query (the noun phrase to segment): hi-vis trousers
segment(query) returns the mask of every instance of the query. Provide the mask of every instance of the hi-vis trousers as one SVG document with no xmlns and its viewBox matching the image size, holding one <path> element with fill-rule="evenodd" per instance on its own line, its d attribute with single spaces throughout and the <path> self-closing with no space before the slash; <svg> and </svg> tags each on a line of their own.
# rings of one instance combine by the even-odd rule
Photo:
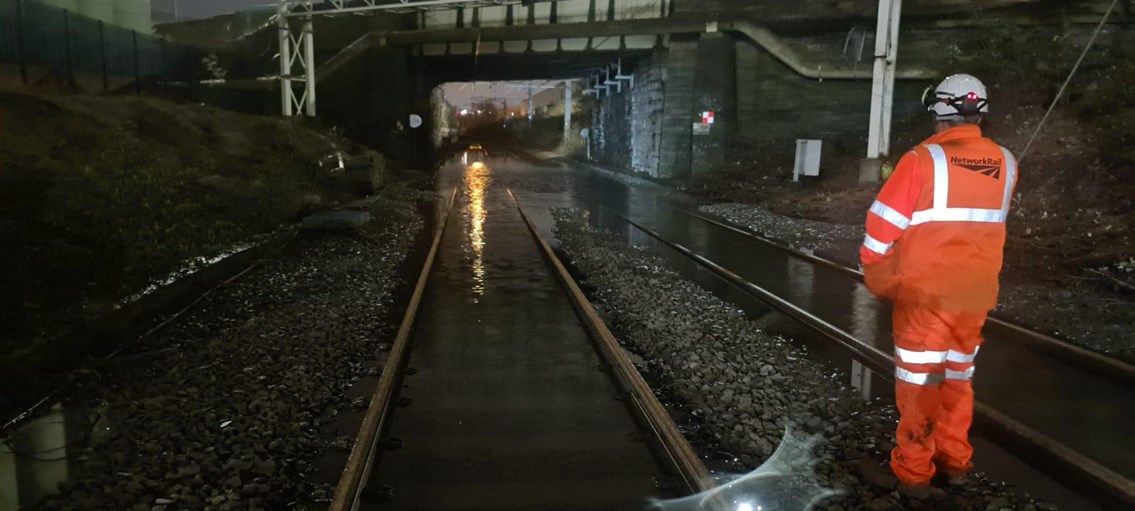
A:
<svg viewBox="0 0 1135 511">
<path fill-rule="evenodd" d="M 927 484 L 939 469 L 953 476 L 964 475 L 972 466 L 971 460 L 973 449 L 968 440 L 968 431 L 972 422 L 974 395 L 971 382 L 974 372 L 974 359 L 982 342 L 981 331 L 987 312 L 948 313 L 896 304 L 893 319 L 895 343 L 896 383 L 896 401 L 900 416 L 891 462 L 892 471 L 903 483 L 916 485 Z"/>
</svg>

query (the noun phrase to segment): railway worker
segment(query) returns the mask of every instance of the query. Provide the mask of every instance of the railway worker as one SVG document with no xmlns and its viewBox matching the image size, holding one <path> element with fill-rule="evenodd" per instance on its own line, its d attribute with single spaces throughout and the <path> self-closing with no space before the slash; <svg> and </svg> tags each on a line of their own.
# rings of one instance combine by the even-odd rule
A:
<svg viewBox="0 0 1135 511">
<path fill-rule="evenodd" d="M 867 213 L 865 242 L 860 250 L 866 285 L 874 294 L 894 301 L 893 323 L 896 371 L 896 401 L 900 416 L 890 467 L 902 492 L 916 497 L 942 493 L 929 485 L 935 474 L 944 474 L 950 484 L 966 484 L 973 449 L 968 440 L 974 399 L 971 382 L 986 315 L 996 305 L 1006 232 L 1005 223 L 1018 174 L 1013 154 L 982 135 L 980 124 L 989 107 L 986 87 L 974 76 L 960 74 L 949 76 L 923 98 L 933 117 L 934 134 L 902 157 Z"/>
</svg>

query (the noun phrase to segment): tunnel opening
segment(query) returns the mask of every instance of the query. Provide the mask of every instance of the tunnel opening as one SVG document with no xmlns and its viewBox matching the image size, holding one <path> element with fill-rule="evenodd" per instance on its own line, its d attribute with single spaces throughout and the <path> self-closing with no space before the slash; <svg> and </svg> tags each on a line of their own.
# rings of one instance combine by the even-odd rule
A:
<svg viewBox="0 0 1135 511">
<path fill-rule="evenodd" d="M 447 148 L 463 150 L 474 144 L 534 151 L 552 152 L 569 156 L 581 156 L 586 150 L 586 139 L 591 123 L 592 102 L 581 91 L 581 85 L 575 80 L 542 80 L 474 81 L 449 82 L 436 86 L 431 93 L 432 123 L 430 130 L 432 144 L 442 154 L 448 153 Z"/>
</svg>

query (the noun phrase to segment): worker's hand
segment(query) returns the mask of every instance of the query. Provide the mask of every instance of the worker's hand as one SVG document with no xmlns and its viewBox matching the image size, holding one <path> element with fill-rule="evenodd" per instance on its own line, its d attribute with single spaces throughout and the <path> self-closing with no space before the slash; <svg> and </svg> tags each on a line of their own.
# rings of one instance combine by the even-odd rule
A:
<svg viewBox="0 0 1135 511">
<path fill-rule="evenodd" d="M 876 263 L 864 266 L 864 283 L 869 290 L 875 295 L 883 298 L 894 299 L 897 294 L 900 280 L 901 280 L 897 271 L 897 257 L 892 256 L 884 259 Z"/>
</svg>

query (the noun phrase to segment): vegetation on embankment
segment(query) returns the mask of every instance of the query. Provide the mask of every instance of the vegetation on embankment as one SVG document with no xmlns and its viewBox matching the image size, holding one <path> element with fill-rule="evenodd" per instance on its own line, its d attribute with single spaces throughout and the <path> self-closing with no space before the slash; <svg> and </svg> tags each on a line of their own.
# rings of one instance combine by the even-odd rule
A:
<svg viewBox="0 0 1135 511">
<path fill-rule="evenodd" d="M 0 253 L 0 351 L 8 362 L 29 350 L 66 349 L 50 342 L 61 334 L 114 310 L 121 302 L 196 259 L 215 255 L 258 234 L 266 233 L 331 199 L 338 189 L 327 156 L 357 149 L 341 138 L 280 119 L 246 115 L 155 98 L 40 95 L 0 92 Z"/>
</svg>

